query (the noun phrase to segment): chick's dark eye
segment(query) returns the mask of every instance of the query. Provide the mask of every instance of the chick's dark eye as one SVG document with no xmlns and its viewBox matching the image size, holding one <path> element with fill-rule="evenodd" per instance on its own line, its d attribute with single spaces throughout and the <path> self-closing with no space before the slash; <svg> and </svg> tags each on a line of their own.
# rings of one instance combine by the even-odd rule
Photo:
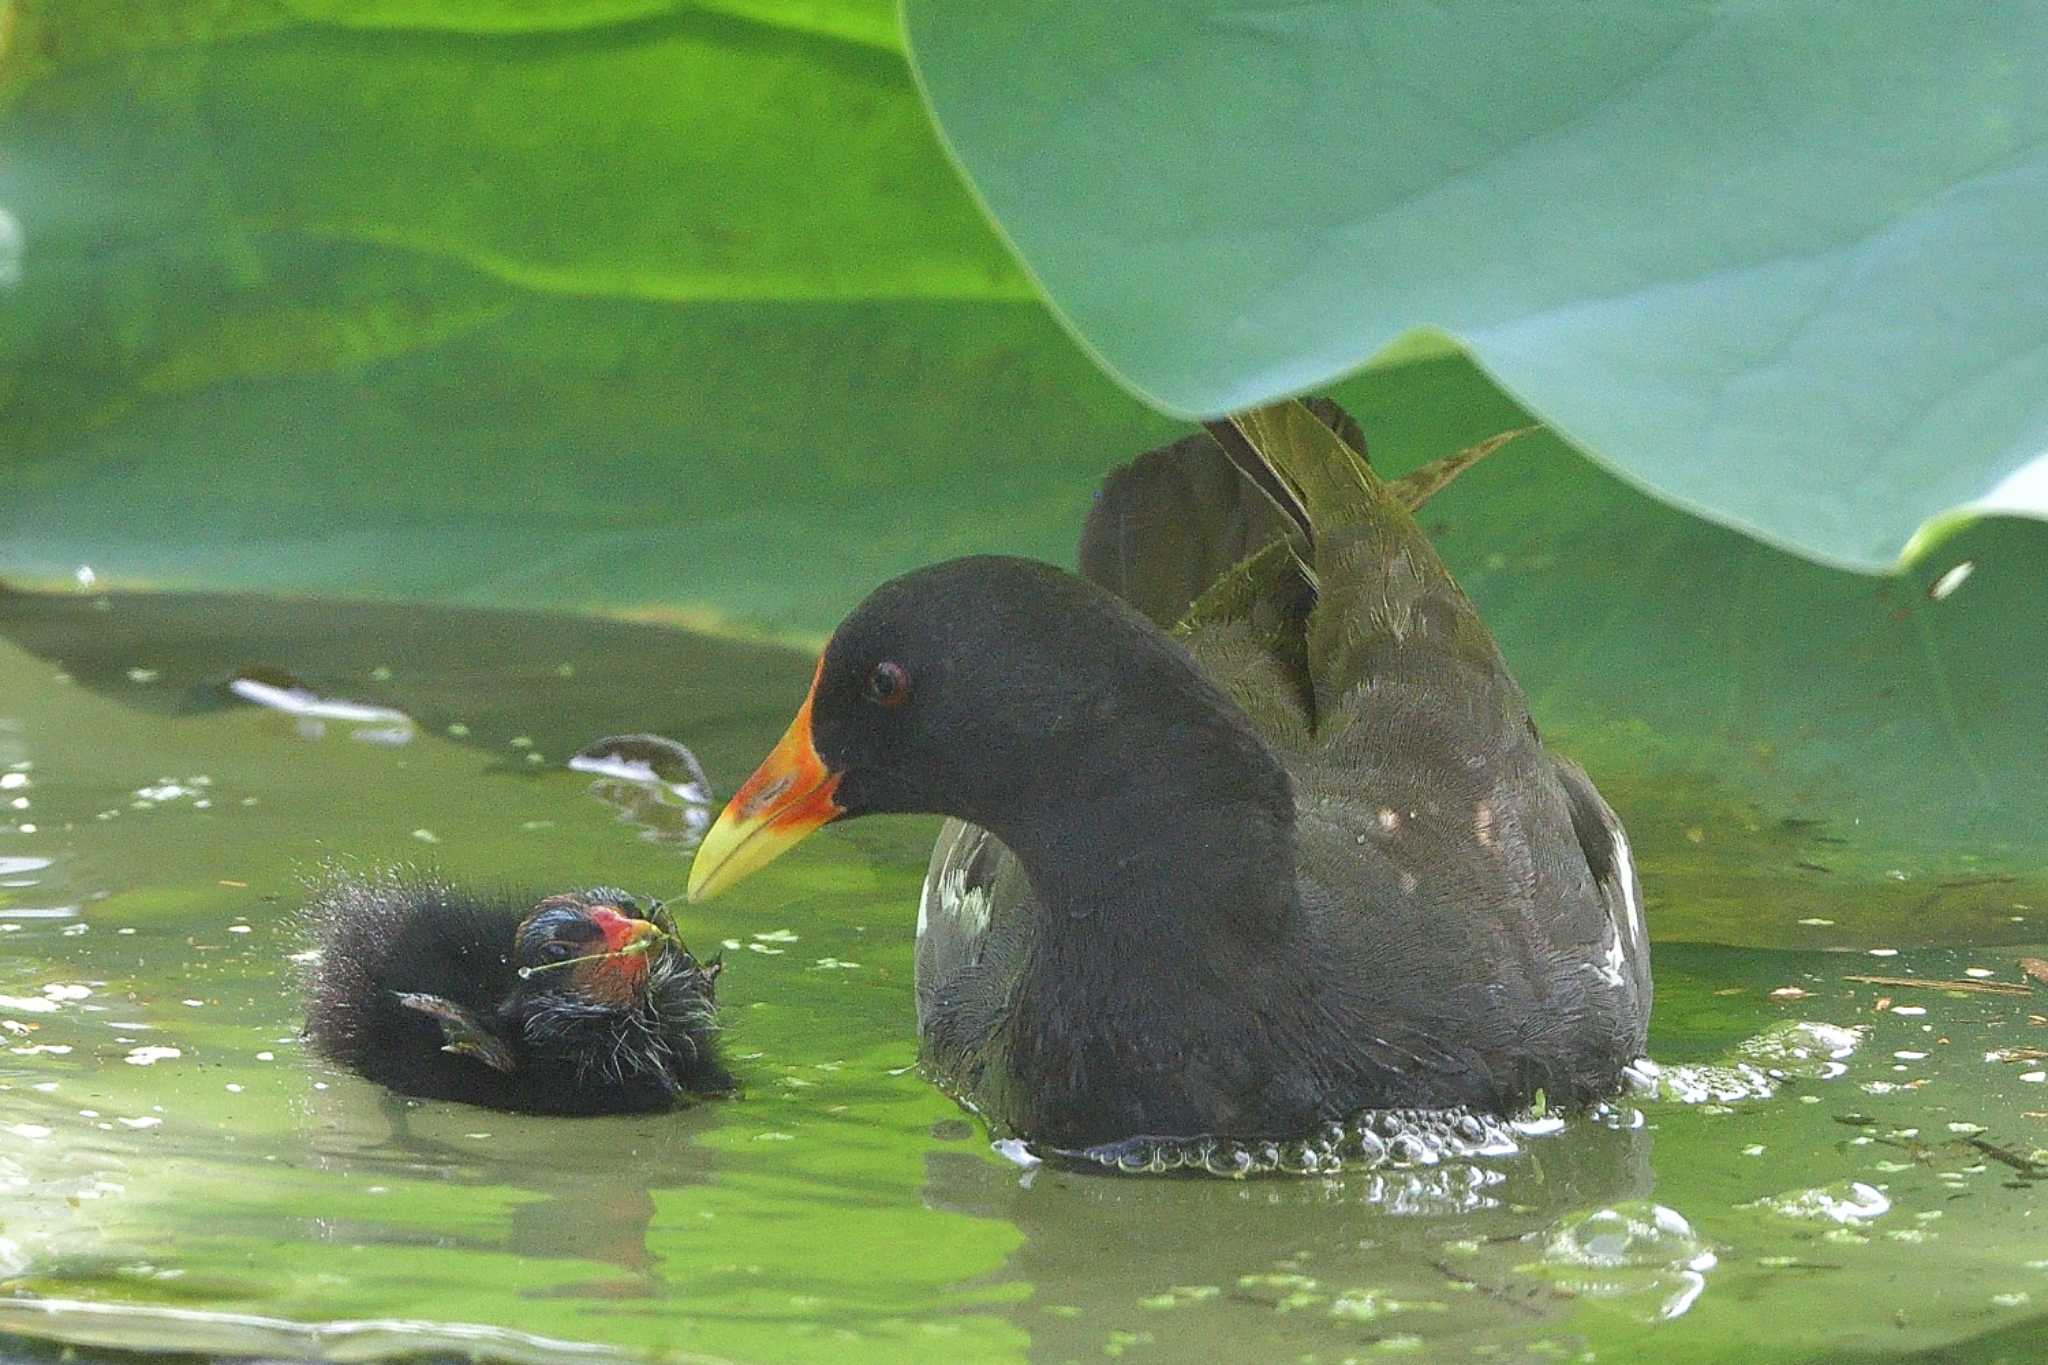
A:
<svg viewBox="0 0 2048 1365">
<path fill-rule="evenodd" d="M 908 674 L 902 666 L 892 661 L 885 661 L 875 665 L 868 678 L 868 693 L 869 699 L 885 707 L 896 707 L 907 699 L 910 686 Z"/>
<path fill-rule="evenodd" d="M 540 950 L 540 956 L 543 961 L 551 963 L 565 961 L 575 953 L 575 946 L 561 940 L 553 940 L 544 944 Z"/>
</svg>

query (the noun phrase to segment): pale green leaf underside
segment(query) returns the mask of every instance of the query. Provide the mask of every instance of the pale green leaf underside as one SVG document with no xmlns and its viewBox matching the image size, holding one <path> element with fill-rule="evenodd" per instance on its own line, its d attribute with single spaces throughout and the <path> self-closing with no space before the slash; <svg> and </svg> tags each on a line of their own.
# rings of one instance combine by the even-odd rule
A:
<svg viewBox="0 0 2048 1365">
<path fill-rule="evenodd" d="M 905 0 L 907 34 L 934 113 L 967 176 L 1069 327 L 1112 373 L 1167 412 L 1210 416 L 1328 383 L 1419 326 L 1440 329 L 1568 439 L 1657 496 L 1821 561 L 1870 571 L 1894 566 L 1922 526 L 1962 509 L 2048 514 L 2048 195 L 2048 25 L 2038 7 L 1532 3 L 1273 4 L 1270 0 L 1032 0 L 961 5 Z"/>
</svg>

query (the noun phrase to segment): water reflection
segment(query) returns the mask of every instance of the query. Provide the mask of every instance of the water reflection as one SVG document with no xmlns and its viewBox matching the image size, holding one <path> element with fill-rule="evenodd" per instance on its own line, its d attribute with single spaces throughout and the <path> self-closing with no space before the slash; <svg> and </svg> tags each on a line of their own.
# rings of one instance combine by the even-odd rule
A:
<svg viewBox="0 0 2048 1365">
<path fill-rule="evenodd" d="M 1023 1171 L 960 1151 L 928 1156 L 924 1198 L 931 1206 L 1012 1223 L 1024 1236 L 1000 1278 L 1031 1287 L 1014 1314 L 1030 1330 L 1035 1359 L 1094 1358 L 1142 1342 L 1164 1359 L 1286 1359 L 1309 1354 L 1331 1358 L 1379 1341 L 1443 1352 L 1552 1332 L 1578 1295 L 1543 1272 L 1548 1251 L 1564 1229 L 1600 1210 L 1635 1208 L 1652 1190 L 1652 1134 L 1640 1125 L 1585 1121 L 1522 1142 L 1518 1154 L 1323 1177 L 1272 1177 L 1223 1182 L 1204 1176 L 1124 1176 L 1045 1165 Z M 1643 1288 L 1655 1313 L 1678 1286 L 1656 1281 Z"/>
<path fill-rule="evenodd" d="M 529 770 L 563 762 L 595 736 L 634 731 L 685 735 L 704 770 L 735 785 L 757 758 L 764 732 L 772 742 L 791 696 L 801 695 L 816 658 L 795 649 L 592 617 L 351 602 L 318 604 L 319 629 L 310 629 L 304 602 L 214 594 L 64 594 L 14 591 L 5 594 L 0 637 L 56 666 L 80 687 L 147 714 L 190 717 L 248 704 L 230 689 L 239 677 L 400 712 L 424 730 L 497 755 L 506 765 Z"/>
<path fill-rule="evenodd" d="M 660 1194 L 710 1184 L 716 1176 L 716 1157 L 699 1139 L 719 1116 L 711 1109 L 636 1120 L 539 1120 L 461 1105 L 407 1099 L 310 1062 L 307 1073 L 325 1087 L 306 1091 L 307 1150 L 316 1169 L 364 1189 L 401 1195 L 390 1216 L 325 1217 L 314 1220 L 313 1236 L 342 1245 L 401 1245 L 425 1239 L 433 1246 L 611 1266 L 619 1275 L 568 1278 L 527 1292 L 541 1297 L 650 1298 L 665 1293 L 660 1257 L 648 1246 Z M 461 1234 L 408 1228 L 402 1192 L 423 1181 L 484 1191 L 504 1215 Z"/>
</svg>

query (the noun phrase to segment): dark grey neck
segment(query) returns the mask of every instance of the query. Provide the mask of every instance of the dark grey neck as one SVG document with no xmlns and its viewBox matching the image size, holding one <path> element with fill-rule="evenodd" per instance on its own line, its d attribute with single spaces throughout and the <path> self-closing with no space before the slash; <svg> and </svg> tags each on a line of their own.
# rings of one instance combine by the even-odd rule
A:
<svg viewBox="0 0 2048 1365">
<path fill-rule="evenodd" d="M 1018 794 L 995 831 L 1018 857 L 1049 920 L 1049 934 L 1096 941 L 1128 939 L 1139 946 L 1160 935 L 1182 934 L 1198 941 L 1223 933 L 1264 937 L 1281 929 L 1295 905 L 1294 807 L 1290 780 L 1267 746 L 1236 716 L 1218 716 L 1213 723 L 1177 726 L 1144 742 L 1091 753 L 1092 761 Z"/>
</svg>

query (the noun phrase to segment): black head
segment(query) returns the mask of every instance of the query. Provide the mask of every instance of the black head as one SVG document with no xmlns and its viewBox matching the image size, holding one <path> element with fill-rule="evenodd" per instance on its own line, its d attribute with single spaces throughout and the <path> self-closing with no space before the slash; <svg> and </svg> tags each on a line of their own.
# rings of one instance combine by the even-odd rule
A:
<svg viewBox="0 0 2048 1365">
<path fill-rule="evenodd" d="M 643 905 L 614 887 L 546 897 L 518 926 L 512 955 L 519 982 L 500 1013 L 503 1025 L 516 1032 L 534 1055 L 573 1065 L 580 1083 L 627 1085 L 635 1076 L 662 1077 L 687 1089 L 724 1089 L 730 1084 L 711 1053 L 710 1035 L 715 1031 L 714 983 L 721 970 L 718 961 L 700 965 L 684 946 L 658 904 Z"/>
<path fill-rule="evenodd" d="M 1263 784 L 1257 796 L 1290 806 L 1283 779 L 1244 715 L 1207 680 L 1180 646 L 1112 595 L 1054 567 L 1022 558 L 976 557 L 942 563 L 893 580 L 873 592 L 839 627 L 822 656 L 810 693 L 781 743 L 735 796 L 699 850 L 691 881 L 691 899 L 716 894 L 830 819 L 885 811 L 952 815 L 988 828 L 1021 853 L 1039 831 L 1085 821 L 1090 810 L 1146 790 L 1165 806 L 1195 787 L 1227 799 L 1232 781 Z"/>
<path fill-rule="evenodd" d="M 646 915 L 631 896 L 612 887 L 551 896 L 540 901 L 515 932 L 512 961 L 520 979 L 512 1000 L 535 1001 L 552 996 L 574 996 L 591 1005 L 630 1010 L 645 997 L 655 965 L 678 948 L 661 927 Z"/>
</svg>

